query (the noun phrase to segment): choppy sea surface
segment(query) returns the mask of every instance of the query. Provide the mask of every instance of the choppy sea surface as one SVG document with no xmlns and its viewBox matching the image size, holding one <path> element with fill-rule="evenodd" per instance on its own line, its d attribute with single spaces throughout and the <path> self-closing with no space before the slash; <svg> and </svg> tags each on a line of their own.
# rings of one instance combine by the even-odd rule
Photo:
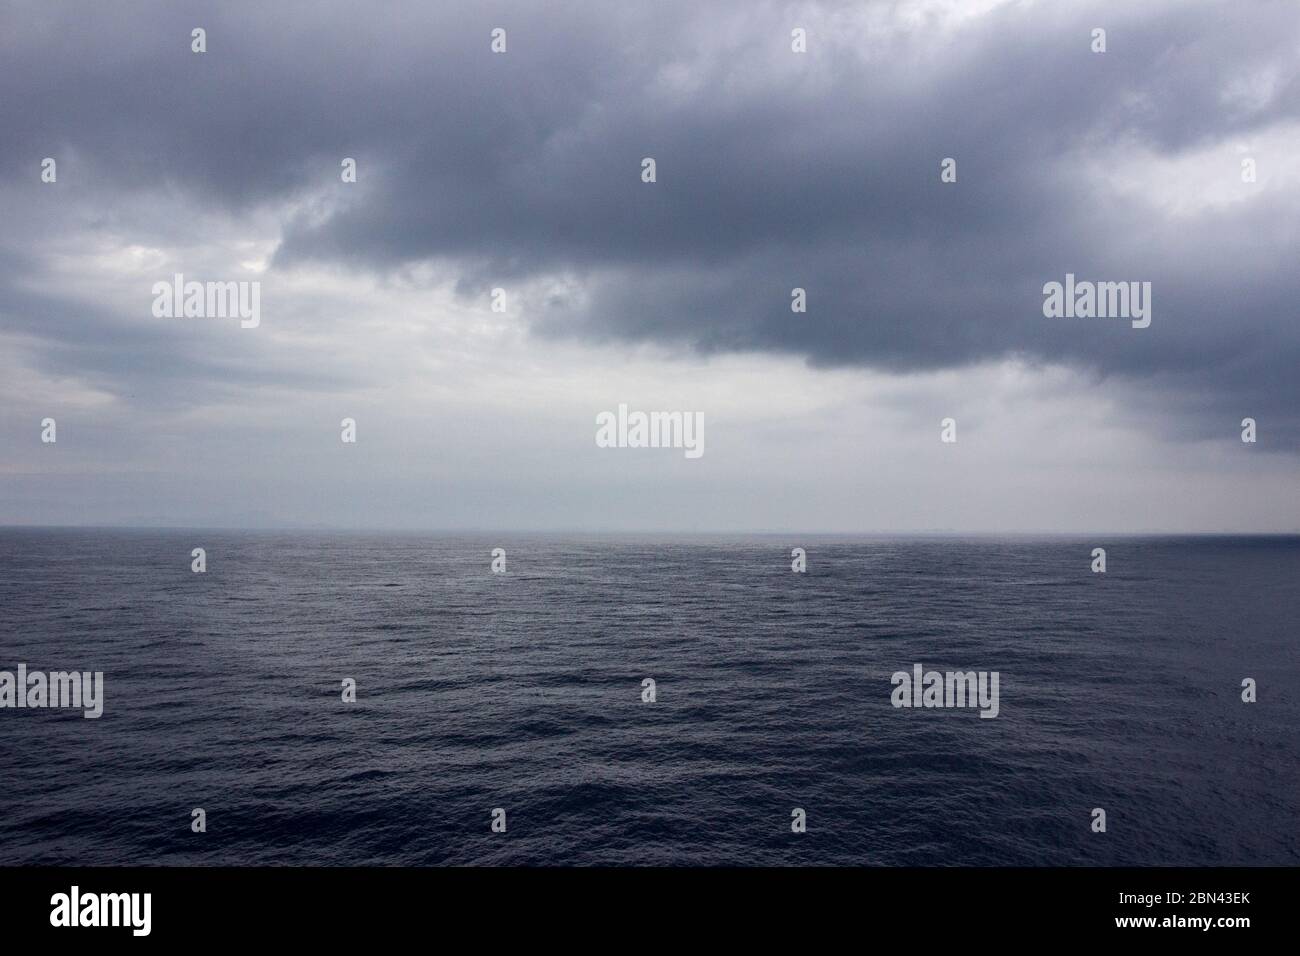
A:
<svg viewBox="0 0 1300 956">
<path fill-rule="evenodd" d="M 436 864 L 1235 865 L 1300 864 L 1300 537 L 1002 538 L 551 536 L 0 529 L 0 669 L 104 671 L 105 713 L 96 721 L 70 710 L 0 709 L 0 864 Z M 894 709 L 890 675 L 920 662 L 926 670 L 999 671 L 999 717 L 983 720 L 976 709 Z M 807 549 L 807 574 L 791 573 L 791 547 Z M 490 573 L 491 548 L 507 549 L 507 573 Z M 1091 573 L 1092 548 L 1107 548 L 1107 573 Z M 206 548 L 207 573 L 190 572 L 193 547 Z M 207 832 L 191 832 L 191 809 L 206 810 Z M 807 833 L 790 832 L 794 807 L 806 811 Z M 1092 809 L 1106 810 L 1107 832 L 1092 833 Z M 1257 681 L 1257 703 L 1240 699 L 1245 677 Z M 495 807 L 506 809 L 506 833 L 490 831 Z M 656 680 L 656 702 L 642 703 L 642 679 Z M 341 701 L 344 678 L 356 680 L 357 702 Z"/>
</svg>

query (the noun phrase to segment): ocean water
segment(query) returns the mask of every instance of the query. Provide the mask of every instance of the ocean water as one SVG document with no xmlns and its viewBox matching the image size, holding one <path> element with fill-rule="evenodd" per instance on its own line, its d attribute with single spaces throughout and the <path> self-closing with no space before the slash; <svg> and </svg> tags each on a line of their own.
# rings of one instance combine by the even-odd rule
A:
<svg viewBox="0 0 1300 956">
<path fill-rule="evenodd" d="M 64 710 L 0 709 L 0 864 L 434 864 L 1233 865 L 1300 864 L 1300 537 L 1025 538 L 468 536 L 0 529 L 0 670 L 103 670 L 106 704 L 98 721 Z M 1000 716 L 983 720 L 976 709 L 894 709 L 890 675 L 919 663 L 930 669 L 999 671 Z M 807 548 L 808 573 L 790 573 L 790 548 Z M 490 550 L 507 548 L 507 574 L 489 573 Z M 1090 573 L 1090 550 L 1107 548 L 1108 573 Z M 207 549 L 207 574 L 190 572 L 191 548 Z M 1091 808 L 1107 810 L 1107 833 L 1091 833 Z M 1242 678 L 1258 681 L 1258 703 L 1242 703 Z M 806 810 L 807 833 L 791 833 L 792 808 Z M 207 833 L 190 832 L 194 807 L 206 809 Z M 507 832 L 489 830 L 494 807 L 506 808 Z M 341 702 L 342 679 L 356 679 L 357 703 Z M 657 702 L 641 703 L 644 677 L 657 681 Z"/>
</svg>

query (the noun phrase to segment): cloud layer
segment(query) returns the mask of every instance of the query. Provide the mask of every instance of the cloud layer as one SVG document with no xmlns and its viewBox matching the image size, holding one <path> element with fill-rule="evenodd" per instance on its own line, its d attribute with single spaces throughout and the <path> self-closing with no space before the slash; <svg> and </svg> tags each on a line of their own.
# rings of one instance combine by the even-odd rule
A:
<svg viewBox="0 0 1300 956">
<path fill-rule="evenodd" d="M 489 289 L 507 288 L 513 318 L 537 346 L 606 363 L 621 350 L 651 347 L 685 358 L 767 355 L 829 369 L 902 377 L 995 368 L 1008 361 L 1050 377 L 1068 369 L 1077 401 L 1136 404 L 1147 433 L 1182 443 L 1234 437 L 1241 417 L 1257 418 L 1269 452 L 1300 453 L 1300 268 L 1300 19 L 1291 0 L 1071 4 L 906 2 L 902 3 L 416 4 L 7 4 L 0 36 L 0 199 L 11 213 L 0 249 L 0 316 L 9 369 L 129 407 L 199 414 L 252 389 L 305 396 L 381 388 L 401 364 L 377 354 L 368 368 L 341 359 L 361 326 L 383 337 L 426 295 L 459 330 L 447 336 L 473 355 Z M 151 323 L 144 289 L 173 270 L 207 279 L 262 278 L 267 319 L 256 336 Z M 1152 282 L 1153 324 L 1139 331 L 1120 319 L 1045 319 L 1042 286 L 1069 273 L 1084 279 Z M 38 180 L 43 156 L 59 159 L 58 184 Z M 343 156 L 357 158 L 358 183 L 338 181 Z M 190 29 L 207 29 L 208 53 L 190 52 Z M 807 289 L 808 313 L 790 312 L 791 288 Z M 492 28 L 507 29 L 508 53 L 490 52 Z M 808 53 L 791 52 L 792 28 L 807 30 Z M 957 183 L 939 181 L 943 158 L 957 160 Z M 658 182 L 641 182 L 642 157 L 655 158 Z M 1091 52 L 1092 28 L 1107 29 L 1107 52 Z M 1242 159 L 1256 161 L 1258 181 L 1242 182 Z M 380 299 L 392 312 L 358 316 Z"/>
</svg>

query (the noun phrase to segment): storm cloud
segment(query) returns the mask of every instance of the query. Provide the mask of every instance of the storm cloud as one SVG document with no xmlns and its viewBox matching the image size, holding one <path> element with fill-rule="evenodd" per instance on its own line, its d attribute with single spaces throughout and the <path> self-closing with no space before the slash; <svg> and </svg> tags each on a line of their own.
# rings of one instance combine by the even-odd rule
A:
<svg viewBox="0 0 1300 956">
<path fill-rule="evenodd" d="M 262 386 L 304 391 L 367 384 L 367 370 L 333 361 L 323 338 L 350 320 L 309 274 L 391 291 L 444 285 L 467 310 L 503 286 L 532 340 L 568 347 L 656 347 L 697 357 L 763 355 L 800 359 L 812 368 L 920 376 L 1014 360 L 1031 368 L 1067 368 L 1101 392 L 1114 387 L 1149 410 L 1148 425 L 1186 442 L 1229 437 L 1245 415 L 1266 423 L 1270 452 L 1300 451 L 1300 241 L 1300 18 L 1293 0 L 1130 3 L 912 3 L 274 3 L 7 3 L 0 32 L 0 197 L 10 212 L 0 253 L 0 319 L 23 364 L 80 379 L 129 403 L 145 396 L 200 408 L 212 395 Z M 268 285 L 268 336 L 254 339 L 150 328 L 121 295 L 66 279 L 60 256 L 92 246 L 172 251 L 165 264 L 239 280 L 250 260 Z M 1045 319 L 1042 287 L 1070 273 L 1087 280 L 1151 282 L 1154 314 L 1147 330 L 1116 319 Z M 36 175 L 43 156 L 59 158 L 57 194 Z M 358 183 L 339 184 L 340 158 L 356 157 Z M 190 29 L 207 30 L 208 53 L 190 53 Z M 490 51 L 489 32 L 507 30 L 508 53 Z M 790 312 L 794 287 L 806 289 L 807 314 Z M 940 162 L 956 159 L 957 182 L 940 182 Z M 807 30 L 807 53 L 791 52 L 794 27 Z M 642 158 L 655 158 L 657 182 L 641 182 Z M 1106 53 L 1089 48 L 1095 27 L 1107 30 Z M 1242 182 L 1244 158 L 1257 163 L 1258 181 Z"/>
</svg>

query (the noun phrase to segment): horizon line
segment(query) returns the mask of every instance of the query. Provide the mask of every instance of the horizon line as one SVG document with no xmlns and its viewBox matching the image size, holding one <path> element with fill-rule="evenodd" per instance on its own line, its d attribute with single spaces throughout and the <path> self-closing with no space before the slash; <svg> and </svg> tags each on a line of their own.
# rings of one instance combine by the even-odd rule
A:
<svg viewBox="0 0 1300 956">
<path fill-rule="evenodd" d="M 247 533 L 281 532 L 414 535 L 557 535 L 732 536 L 770 537 L 774 536 L 845 537 L 1073 537 L 1090 536 L 1115 538 L 1132 537 L 1298 537 L 1300 530 L 1262 531 L 1234 530 L 1168 530 L 1152 529 L 1117 531 L 1112 530 L 882 529 L 875 530 L 723 529 L 695 529 L 545 528 L 415 527 L 296 525 L 270 525 L 94 524 L 13 524 L 0 522 L 0 531 L 165 531 Z"/>
</svg>

